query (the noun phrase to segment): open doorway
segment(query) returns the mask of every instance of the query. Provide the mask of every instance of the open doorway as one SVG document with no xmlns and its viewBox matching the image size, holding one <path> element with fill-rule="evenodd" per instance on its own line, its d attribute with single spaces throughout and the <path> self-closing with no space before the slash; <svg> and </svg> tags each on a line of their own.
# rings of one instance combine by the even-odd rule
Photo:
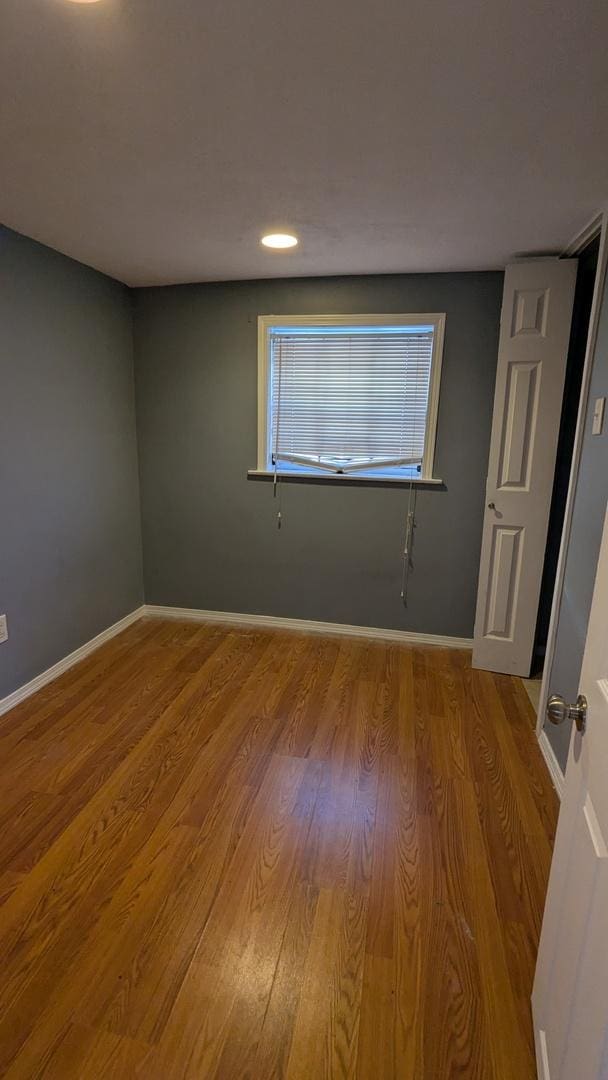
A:
<svg viewBox="0 0 608 1080">
<path fill-rule="evenodd" d="M 545 555 L 530 679 L 523 679 L 524 685 L 536 712 L 538 713 L 551 614 L 571 471 L 595 284 L 599 260 L 600 231 L 577 253 L 578 265 L 558 443 Z"/>
</svg>

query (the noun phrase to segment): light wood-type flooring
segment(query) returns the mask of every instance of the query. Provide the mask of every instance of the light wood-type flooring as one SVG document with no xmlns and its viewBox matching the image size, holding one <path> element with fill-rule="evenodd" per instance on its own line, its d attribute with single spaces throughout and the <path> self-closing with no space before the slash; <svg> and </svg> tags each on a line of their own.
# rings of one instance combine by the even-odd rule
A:
<svg viewBox="0 0 608 1080">
<path fill-rule="evenodd" d="M 526 1080 L 535 1076 L 529 1001 L 558 803 L 533 734 L 534 714 L 520 680 L 471 670 L 469 652 L 144 618 L 0 719 L 0 1075 L 25 1080 L 224 1078 L 228 1080 L 355 1078 L 362 1080 Z"/>
</svg>

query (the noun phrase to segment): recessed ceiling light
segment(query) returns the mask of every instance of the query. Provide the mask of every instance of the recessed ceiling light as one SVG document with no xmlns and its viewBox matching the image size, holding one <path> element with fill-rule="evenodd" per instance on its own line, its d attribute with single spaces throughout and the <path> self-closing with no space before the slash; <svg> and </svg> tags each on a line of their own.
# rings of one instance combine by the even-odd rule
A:
<svg viewBox="0 0 608 1080">
<path fill-rule="evenodd" d="M 278 234 L 270 234 L 263 236 L 261 242 L 264 246 L 275 249 L 285 249 L 295 247 L 298 243 L 298 238 L 290 234 L 276 233 Z"/>
<path fill-rule="evenodd" d="M 97 0 L 71 0 L 71 2 L 76 3 L 94 3 L 99 1 Z"/>
</svg>

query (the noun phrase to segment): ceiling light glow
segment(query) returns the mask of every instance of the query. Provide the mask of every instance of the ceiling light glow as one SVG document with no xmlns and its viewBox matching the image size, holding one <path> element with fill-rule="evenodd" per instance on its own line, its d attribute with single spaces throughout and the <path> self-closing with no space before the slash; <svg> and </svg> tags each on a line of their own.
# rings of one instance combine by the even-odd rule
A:
<svg viewBox="0 0 608 1080">
<path fill-rule="evenodd" d="M 263 236 L 261 242 L 265 246 L 274 249 L 286 249 L 294 247 L 298 244 L 298 238 L 291 234 L 277 233 Z"/>
</svg>

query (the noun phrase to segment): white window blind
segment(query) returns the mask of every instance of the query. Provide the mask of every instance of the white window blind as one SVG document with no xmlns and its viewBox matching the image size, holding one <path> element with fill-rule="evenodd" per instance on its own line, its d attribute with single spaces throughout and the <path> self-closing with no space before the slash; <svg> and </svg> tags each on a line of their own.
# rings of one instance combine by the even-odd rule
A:
<svg viewBox="0 0 608 1080">
<path fill-rule="evenodd" d="M 406 325 L 363 325 L 343 323 L 339 325 L 280 325 L 278 321 L 268 328 L 268 400 L 267 433 L 269 462 L 298 472 L 313 468 L 338 473 L 361 471 L 420 474 L 428 459 L 429 420 L 437 328 L 434 322 Z"/>
</svg>

